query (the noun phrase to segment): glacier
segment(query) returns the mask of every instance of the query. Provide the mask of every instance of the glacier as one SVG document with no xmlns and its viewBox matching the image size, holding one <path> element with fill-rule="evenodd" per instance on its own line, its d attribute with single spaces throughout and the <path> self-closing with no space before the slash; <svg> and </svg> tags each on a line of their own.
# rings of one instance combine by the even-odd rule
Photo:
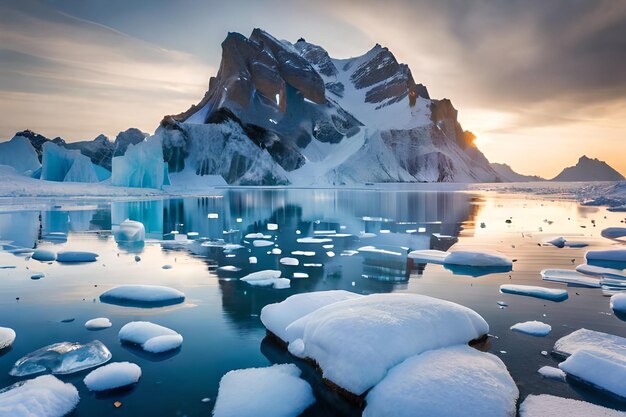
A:
<svg viewBox="0 0 626 417">
<path fill-rule="evenodd" d="M 13 167 L 18 173 L 30 176 L 41 168 L 37 153 L 28 139 L 22 136 L 15 136 L 9 141 L 0 143 L 0 165 L 7 165 Z"/>
<path fill-rule="evenodd" d="M 111 184 L 115 186 L 147 188 L 154 188 L 159 189 L 164 185 L 168 185 L 169 181 L 167 165 L 163 163 L 163 155 L 162 140 L 160 136 L 152 136 L 141 142 L 134 144 L 129 144 L 124 155 L 113 157 L 112 162 L 112 167 Z"/>
<path fill-rule="evenodd" d="M 49 181 L 93 183 L 102 181 L 108 178 L 110 174 L 107 170 L 99 166 L 93 164 L 87 156 L 83 155 L 77 150 L 69 150 L 50 142 L 43 143 L 42 165 L 40 179 Z"/>
</svg>

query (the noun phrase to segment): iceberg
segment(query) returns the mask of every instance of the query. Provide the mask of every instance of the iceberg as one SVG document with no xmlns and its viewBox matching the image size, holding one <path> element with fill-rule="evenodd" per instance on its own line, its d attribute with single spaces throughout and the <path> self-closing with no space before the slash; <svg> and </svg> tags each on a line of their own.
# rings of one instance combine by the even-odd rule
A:
<svg viewBox="0 0 626 417">
<path fill-rule="evenodd" d="M 183 337 L 172 329 L 149 322 L 145 321 L 135 321 L 126 324 L 120 330 L 118 334 L 120 341 L 133 344 L 140 345 L 146 351 L 152 353 L 160 353 L 179 348 L 183 342 Z"/>
<path fill-rule="evenodd" d="M 55 252 L 49 250 L 43 249 L 36 249 L 31 256 L 31 258 L 42 262 L 48 262 L 56 260 L 57 256 Z"/>
<path fill-rule="evenodd" d="M 180 291 L 170 287 L 151 285 L 122 285 L 111 288 L 100 295 L 100 301 L 111 304 L 146 307 L 156 307 L 177 304 L 184 302 L 186 296 Z"/>
<path fill-rule="evenodd" d="M 462 345 L 428 351 L 418 355 L 412 356 L 390 370 L 381 382 L 368 393 L 366 399 L 367 404 L 362 417 L 412 417 L 417 415 L 432 417 L 465 416 L 489 416 L 514 417 L 516 413 L 516 403 L 519 393 L 516 385 L 503 362 L 493 354 L 481 352 L 466 345 Z"/>
<path fill-rule="evenodd" d="M 95 183 L 107 179 L 110 174 L 107 170 L 101 167 L 97 168 L 87 156 L 81 154 L 80 150 L 72 150 L 63 148 L 51 142 L 47 142 L 43 144 L 42 166 L 40 179 L 49 181 L 70 182 Z"/>
<path fill-rule="evenodd" d="M 593 386 L 609 392 L 622 398 L 626 398 L 626 368 L 626 355 L 621 354 L 600 348 L 582 348 L 575 351 L 563 362 L 559 363 L 559 368 L 568 374 L 580 380 Z"/>
<path fill-rule="evenodd" d="M 7 165 L 12 167 L 20 174 L 30 176 L 41 167 L 37 153 L 28 139 L 28 138 L 21 136 L 15 136 L 7 142 L 0 143 L 0 165 Z"/>
<path fill-rule="evenodd" d="M 332 290 L 330 291 L 324 291 L 296 294 L 289 297 L 282 302 L 267 305 L 261 310 L 260 319 L 266 329 L 286 343 L 293 341 L 296 337 L 289 337 L 287 328 L 291 323 L 316 310 L 327 305 L 340 301 L 361 297 L 361 295 L 342 290 Z"/>
<path fill-rule="evenodd" d="M 559 282 L 569 284 L 573 284 L 581 286 L 596 288 L 600 288 L 600 279 L 586 276 L 576 271 L 563 269 L 545 269 L 541 271 L 542 278 L 544 281 Z"/>
<path fill-rule="evenodd" d="M 145 238 L 145 229 L 144 225 L 140 222 L 126 219 L 118 226 L 113 226 L 112 231 L 114 235 L 115 241 L 119 244 L 126 244 L 143 245 Z"/>
<path fill-rule="evenodd" d="M 79 401 L 79 394 L 76 388 L 70 383 L 64 383 L 55 377 L 50 375 L 45 375 L 32 379 L 19 382 L 0 391 L 0 415 L 9 417 L 61 417 L 70 413 L 77 405 Z"/>
<path fill-rule="evenodd" d="M 4 327 L 0 327 L 0 351 L 9 347 L 12 346 L 13 343 L 16 337 L 16 334 L 14 330 L 10 328 Z"/>
<path fill-rule="evenodd" d="M 99 330 L 108 328 L 112 326 L 112 325 L 111 321 L 107 318 L 102 317 L 100 318 L 96 318 L 89 320 L 85 323 L 85 328 L 89 330 Z"/>
<path fill-rule="evenodd" d="M 112 167 L 111 184 L 115 186 L 129 187 L 150 188 L 160 189 L 165 185 L 169 184 L 168 169 L 163 157 L 162 140 L 160 136 L 152 136 L 143 141 L 136 144 L 130 144 L 123 156 L 116 156 L 112 158 Z"/>
<path fill-rule="evenodd" d="M 568 297 L 568 291 L 561 289 L 554 289 L 536 286 L 506 284 L 500 286 L 500 291 L 504 293 L 527 296 L 558 302 L 566 300 Z"/>
<path fill-rule="evenodd" d="M 37 350 L 19 359 L 11 370 L 10 375 L 20 377 L 43 372 L 47 372 L 55 374 L 69 374 L 98 366 L 110 360 L 112 355 L 105 345 L 97 340 L 84 344 L 73 342 L 63 342 L 50 345 Z"/>
<path fill-rule="evenodd" d="M 265 247 L 274 245 L 274 242 L 266 240 L 255 240 L 252 242 L 254 247 Z"/>
<path fill-rule="evenodd" d="M 114 362 L 106 365 L 90 372 L 83 380 L 85 384 L 90 391 L 104 391 L 123 387 L 137 383 L 141 376 L 141 369 L 137 364 L 126 362 Z"/>
<path fill-rule="evenodd" d="M 317 362 L 325 378 L 353 394 L 360 395 L 378 383 L 392 367 L 411 356 L 428 350 L 466 343 L 485 336 L 490 328 L 485 320 L 475 311 L 454 303 L 422 295 L 393 293 L 395 294 L 375 294 L 336 302 L 320 308 L 304 316 L 287 326 L 286 331 L 293 344 L 299 344 L 298 356 L 308 358 Z"/>
<path fill-rule="evenodd" d="M 528 321 L 526 322 L 518 323 L 510 327 L 511 330 L 535 336 L 547 336 L 551 330 L 551 326 L 542 322 L 538 321 Z"/>
<path fill-rule="evenodd" d="M 312 388 L 307 382 L 300 378 L 301 371 L 295 364 L 278 364 L 269 367 L 234 370 L 225 374 L 220 381 L 218 394 L 213 412 L 213 417 L 255 417 L 260 416 L 283 417 L 297 417 L 311 405 L 315 402 Z"/>
<path fill-rule="evenodd" d="M 624 417 L 624 412 L 619 411 L 607 408 L 583 401 L 559 397 L 545 394 L 539 395 L 528 395 L 520 406 L 520 417 L 559 417 L 563 416 L 572 417 L 589 417 L 593 416 L 600 417 Z"/>
<path fill-rule="evenodd" d="M 74 251 L 62 251 L 57 254 L 57 261 L 63 263 L 73 263 L 94 262 L 97 260 L 98 254 L 92 252 Z"/>
</svg>

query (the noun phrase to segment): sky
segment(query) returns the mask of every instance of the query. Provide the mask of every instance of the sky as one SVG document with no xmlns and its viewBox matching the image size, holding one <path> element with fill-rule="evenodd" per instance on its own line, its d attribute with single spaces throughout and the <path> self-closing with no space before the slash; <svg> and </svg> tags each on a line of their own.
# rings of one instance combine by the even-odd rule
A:
<svg viewBox="0 0 626 417">
<path fill-rule="evenodd" d="M 392 0 L 243 1 L 179 0 L 0 0 L 0 138 L 9 139 L 15 132 L 28 128 L 49 137 L 61 136 L 68 141 L 93 139 L 102 132 L 113 139 L 118 132 L 132 126 L 153 133 L 164 115 L 179 113 L 201 99 L 220 63 L 222 41 L 230 31 L 248 35 L 257 26 L 280 38 L 294 42 L 300 37 L 324 47 L 332 57 L 341 58 L 362 55 L 376 43 L 388 47 L 400 62 L 408 63 L 416 82 L 425 84 L 433 98 L 450 98 L 457 109 L 462 126 L 478 135 L 477 144 L 491 162 L 506 162 L 520 173 L 554 177 L 563 167 L 573 165 L 583 154 L 603 160 L 626 175 L 626 2 L 595 0 Z"/>
</svg>

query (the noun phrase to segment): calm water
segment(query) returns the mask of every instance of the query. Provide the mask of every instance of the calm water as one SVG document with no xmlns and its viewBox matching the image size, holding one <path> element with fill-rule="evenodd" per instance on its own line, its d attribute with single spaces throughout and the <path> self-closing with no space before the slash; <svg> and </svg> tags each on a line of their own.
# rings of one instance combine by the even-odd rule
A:
<svg viewBox="0 0 626 417">
<path fill-rule="evenodd" d="M 18 246 L 95 251 L 100 255 L 97 263 L 74 265 L 48 264 L 0 251 L 0 266 L 15 266 L 15 269 L 0 269 L 0 325 L 15 329 L 18 336 L 12 349 L 0 353 L 0 388 L 18 381 L 7 374 L 17 359 L 40 347 L 56 342 L 101 340 L 112 352 L 114 361 L 132 361 L 141 366 L 144 375 L 132 390 L 104 395 L 91 394 L 81 382 L 87 372 L 60 377 L 79 388 L 81 400 L 73 416 L 210 416 L 221 376 L 229 370 L 295 361 L 316 391 L 317 402 L 304 416 L 359 415 L 361 411 L 350 406 L 323 386 L 316 372 L 267 340 L 259 316 L 262 307 L 298 292 L 343 289 L 365 294 L 379 292 L 409 292 L 429 295 L 457 302 L 476 310 L 489 322 L 492 336 L 490 351 L 502 358 L 519 387 L 523 399 L 528 393 L 546 393 L 585 400 L 626 410 L 626 405 L 582 386 L 543 379 L 536 370 L 543 365 L 557 366 L 557 359 L 539 353 L 550 350 L 557 339 L 581 327 L 626 336 L 626 323 L 611 314 L 608 299 L 597 289 L 569 287 L 569 300 L 559 303 L 499 293 L 498 288 L 502 283 L 540 284 L 539 271 L 545 267 L 572 268 L 583 261 L 585 249 L 559 248 L 537 245 L 548 238 L 559 236 L 589 242 L 592 248 L 620 245 L 598 236 L 604 227 L 620 225 L 624 213 L 611 213 L 602 208 L 580 206 L 574 202 L 541 200 L 524 196 L 474 192 L 433 192 L 360 190 L 232 189 L 199 198 L 125 202 L 53 201 L 36 200 L 8 203 L 0 206 L 0 241 Z M 455 249 L 499 251 L 515 260 L 513 271 L 473 277 L 435 264 L 408 274 L 403 263 L 349 253 L 367 244 L 396 251 L 431 248 L 446 249 L 453 243 Z M 150 309 L 119 306 L 99 302 L 99 295 L 113 285 L 135 283 L 167 285 L 183 290 L 188 298 L 184 304 Z M 182 349 L 163 355 L 152 355 L 119 343 L 116 332 L 131 320 L 147 320 L 173 328 L 185 337 Z M 269 268 L 281 269 L 288 278 L 295 272 L 307 272 L 310 278 L 293 280 L 290 290 L 252 287 L 235 279 L 243 274 Z M 142 249 L 119 248 L 111 234 L 110 229 L 127 218 L 144 222 L 148 240 Z M 222 239 L 245 247 L 228 253 L 201 244 L 202 239 L 190 246 L 176 244 L 174 230 L 179 236 L 196 231 L 201 238 Z M 535 319 L 552 324 L 550 336 L 539 338 L 509 331 L 514 323 Z M 254 248 L 242 237 L 256 231 L 272 236 L 283 255 L 268 254 L 268 248 Z M 347 236 L 333 238 L 333 248 L 323 248 L 321 244 L 296 243 L 299 238 L 330 230 Z M 102 316 L 111 318 L 114 327 L 100 331 L 86 331 L 84 321 Z M 226 265 L 242 267 L 241 273 L 218 277 L 215 268 Z M 60 244 L 46 240 L 45 235 L 51 232 L 67 232 L 68 241 Z M 301 259 L 298 267 L 280 265 L 278 260 L 286 255 Z M 290 255 L 295 250 L 316 251 L 312 257 Z M 33 272 L 46 272 L 43 279 L 31 280 Z M 278 223 L 278 231 L 267 231 L 267 223 Z M 510 306 L 502 310 L 495 302 L 506 301 Z M 357 238 L 361 232 L 373 233 L 375 237 Z M 250 255 L 258 258 L 256 266 L 248 262 Z M 112 408 L 115 400 L 124 403 L 120 409 Z M 540 283 L 545 286 L 560 287 L 564 284 Z M 167 263 L 174 268 L 161 269 Z"/>
</svg>

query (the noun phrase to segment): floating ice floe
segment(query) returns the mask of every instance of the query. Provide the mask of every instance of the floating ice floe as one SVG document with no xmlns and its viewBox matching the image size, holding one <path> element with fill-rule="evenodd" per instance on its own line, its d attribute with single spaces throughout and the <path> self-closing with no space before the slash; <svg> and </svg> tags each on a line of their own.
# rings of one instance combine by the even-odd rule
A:
<svg viewBox="0 0 626 417">
<path fill-rule="evenodd" d="M 13 343 L 16 337 L 16 334 L 14 330 L 10 328 L 4 327 L 0 327 L 0 350 L 10 347 Z"/>
<path fill-rule="evenodd" d="M 379 382 L 392 367 L 411 356 L 430 350 L 468 342 L 484 336 L 488 331 L 488 325 L 482 317 L 472 310 L 454 303 L 416 294 L 374 294 L 333 303 L 309 313 L 287 326 L 286 331 L 291 341 L 290 352 L 300 357 L 316 360 L 325 378 L 356 395 L 360 395 Z M 299 349 L 294 349 L 291 344 L 299 345 Z"/>
<path fill-rule="evenodd" d="M 82 380 L 90 391 L 104 391 L 123 387 L 137 383 L 141 376 L 141 369 L 137 364 L 126 362 L 115 362 L 96 369 L 91 372 Z"/>
<path fill-rule="evenodd" d="M 316 252 L 312 251 L 305 251 L 295 250 L 297 251 L 292 251 L 291 254 L 295 256 L 302 256 L 311 257 L 316 255 Z"/>
<path fill-rule="evenodd" d="M 512 264 L 511 260 L 505 257 L 500 255 L 481 252 L 459 251 L 450 253 L 445 259 L 444 262 L 446 264 L 467 266 L 476 267 L 510 267 Z"/>
<path fill-rule="evenodd" d="M 542 279 L 546 281 L 566 283 L 589 287 L 598 288 L 600 287 L 600 279 L 592 277 L 586 276 L 574 270 L 558 269 L 545 269 L 541 271 Z"/>
<path fill-rule="evenodd" d="M 557 302 L 563 301 L 568 298 L 568 294 L 567 290 L 561 289 L 554 289 L 536 286 L 506 284 L 500 286 L 500 291 L 504 293 L 527 296 L 544 299 Z"/>
<path fill-rule="evenodd" d="M 565 381 L 566 377 L 566 374 L 561 369 L 549 366 L 542 366 L 537 372 L 545 378 L 557 380 L 561 381 Z"/>
<path fill-rule="evenodd" d="M 64 232 L 50 232 L 42 236 L 42 240 L 50 241 L 56 243 L 62 243 L 66 242 L 68 238 L 66 233 Z"/>
<path fill-rule="evenodd" d="M 89 330 L 99 330 L 108 328 L 112 326 L 112 325 L 111 321 L 107 318 L 101 317 L 100 318 L 96 318 L 89 320 L 85 323 L 85 328 Z"/>
<path fill-rule="evenodd" d="M 324 306 L 340 301 L 362 297 L 361 295 L 342 290 L 333 290 L 329 291 L 324 291 L 296 294 L 291 296 L 279 303 L 266 305 L 261 311 L 260 319 L 267 329 L 286 343 L 293 341 L 295 337 L 288 337 L 287 327 L 298 319 Z"/>
<path fill-rule="evenodd" d="M 574 241 L 566 240 L 566 239 L 562 237 L 558 237 L 551 240 L 546 241 L 546 244 L 556 246 L 554 247 L 562 248 L 566 247 L 573 248 L 582 248 L 588 246 L 588 243 L 579 241 Z"/>
<path fill-rule="evenodd" d="M 367 238 L 373 238 L 377 236 L 375 233 L 361 231 L 358 236 L 362 239 Z"/>
<path fill-rule="evenodd" d="M 263 240 L 255 240 L 252 242 L 254 247 L 265 247 L 274 245 L 274 243 L 273 241 Z"/>
<path fill-rule="evenodd" d="M 257 271 L 240 278 L 240 280 L 254 286 L 272 286 L 277 289 L 284 289 L 290 287 L 290 280 L 285 278 L 280 278 L 281 271 L 275 270 L 264 270 L 260 271 Z"/>
<path fill-rule="evenodd" d="M 273 254 L 278 255 L 282 254 L 282 250 L 280 248 L 276 248 L 276 247 L 271 250 L 272 255 Z"/>
<path fill-rule="evenodd" d="M 625 313 L 626 315 L 626 293 L 617 293 L 619 294 L 614 294 L 610 299 L 610 306 L 613 311 L 617 313 Z"/>
<path fill-rule="evenodd" d="M 299 264 L 299 260 L 295 258 L 289 257 L 285 257 L 280 259 L 280 263 L 283 265 L 292 266 L 298 266 Z"/>
<path fill-rule="evenodd" d="M 56 259 L 56 253 L 52 251 L 44 249 L 36 249 L 31 256 L 31 258 L 42 262 L 46 262 L 55 261 Z"/>
<path fill-rule="evenodd" d="M 621 238 L 626 236 L 626 227 L 610 227 L 603 230 L 602 229 L 601 236 L 602 236 L 606 238 L 615 239 Z"/>
<path fill-rule="evenodd" d="M 100 301 L 111 304 L 134 306 L 156 307 L 161 306 L 177 304 L 184 302 L 186 296 L 180 291 L 170 287 L 151 285 L 122 285 L 111 288 L 100 295 Z"/>
<path fill-rule="evenodd" d="M 37 280 L 45 277 L 46 276 L 45 273 L 41 272 L 36 272 L 38 273 L 33 273 L 30 278 L 34 280 Z"/>
<path fill-rule="evenodd" d="M 619 411 L 603 407 L 583 401 L 559 397 L 545 394 L 539 395 L 531 395 L 527 396 L 520 406 L 519 413 L 519 417 L 559 417 L 563 416 L 572 417 L 624 417 L 624 412 Z"/>
<path fill-rule="evenodd" d="M 261 416 L 284 417 L 297 417 L 312 404 L 316 401 L 311 386 L 305 381 L 300 378 L 301 371 L 293 364 L 278 364 L 270 367 L 233 370 L 224 375 L 220 381 L 218 394 L 213 412 L 213 417 L 254 417 Z"/>
<path fill-rule="evenodd" d="M 258 260 L 257 261 L 257 257 L 252 256 L 250 257 L 249 258 L 249 263 L 252 264 L 257 264 Z"/>
<path fill-rule="evenodd" d="M 622 262 L 626 262 L 626 249 L 617 249 L 615 250 L 597 250 L 587 251 L 586 256 L 587 261 L 599 261 Z"/>
<path fill-rule="evenodd" d="M 327 238 L 309 237 L 306 237 L 302 238 L 298 238 L 297 241 L 298 243 L 311 244 L 320 244 L 332 242 L 332 239 Z"/>
<path fill-rule="evenodd" d="M 144 350 L 151 353 L 160 353 L 179 348 L 183 342 L 183 337 L 175 331 L 166 327 L 145 321 L 135 321 L 128 323 L 121 328 L 118 334 L 118 338 L 123 342 L 139 345 Z"/>
<path fill-rule="evenodd" d="M 390 370 L 381 382 L 368 393 L 366 399 L 367 405 L 363 413 L 363 417 L 411 417 L 417 415 L 432 417 L 463 416 L 515 416 L 518 390 L 505 365 L 497 356 L 482 352 L 465 345 L 451 347 L 428 351 L 416 356 L 412 356 Z"/>
<path fill-rule="evenodd" d="M 583 348 L 575 351 L 563 362 L 559 363 L 559 368 L 568 374 L 593 386 L 609 392 L 625 399 L 626 397 L 626 355 L 621 354 L 600 348 Z"/>
<path fill-rule="evenodd" d="M 84 344 L 73 342 L 63 342 L 50 345 L 37 350 L 19 359 L 11 370 L 10 375 L 20 377 L 38 373 L 47 372 L 55 374 L 69 374 L 98 366 L 110 360 L 112 355 L 105 345 L 97 340 Z"/>
<path fill-rule="evenodd" d="M 76 251 L 62 251 L 57 254 L 57 261 L 63 263 L 73 263 L 94 262 L 97 260 L 98 254 L 92 252 Z"/>
<path fill-rule="evenodd" d="M 271 231 L 278 230 L 278 224 L 272 223 L 268 223 L 267 226 L 267 230 Z"/>
<path fill-rule="evenodd" d="M 581 328 L 557 340 L 553 348 L 553 352 L 562 356 L 568 356 L 580 349 L 602 349 L 626 356 L 626 338 L 601 332 Z"/>
<path fill-rule="evenodd" d="M 226 265 L 224 266 L 218 267 L 216 270 L 219 272 L 240 272 L 241 270 L 241 268 L 234 266 L 230 265 Z"/>
<path fill-rule="evenodd" d="M 271 235 L 265 235 L 262 233 L 252 233 L 245 235 L 246 240 L 247 239 L 268 239 L 272 237 Z"/>
<path fill-rule="evenodd" d="M 145 229 L 144 225 L 140 222 L 126 219 L 118 226 L 114 226 L 112 231 L 114 235 L 115 241 L 122 244 L 129 244 L 140 245 L 144 243 L 145 237 Z"/>
<path fill-rule="evenodd" d="M 71 383 L 64 383 L 52 375 L 45 375 L 32 379 L 19 382 L 0 391 L 0 415 L 8 417 L 61 417 L 70 413 L 77 405 L 79 401 L 79 395 L 77 390 Z"/>
<path fill-rule="evenodd" d="M 451 253 L 437 250 L 428 250 L 418 250 L 412 251 L 408 253 L 408 258 L 413 259 L 417 263 L 422 263 L 443 264 L 446 257 Z"/>
<path fill-rule="evenodd" d="M 538 321 L 528 321 L 526 322 L 518 323 L 510 327 L 511 330 L 535 336 L 545 336 L 549 334 L 551 330 L 551 326 L 545 323 Z"/>
<path fill-rule="evenodd" d="M 581 264 L 576 267 L 576 271 L 586 275 L 611 278 L 616 279 L 621 279 L 626 280 L 626 271 L 619 269 L 609 268 L 586 264 Z"/>
<path fill-rule="evenodd" d="M 299 272 L 294 272 L 293 274 L 293 278 L 300 279 L 310 278 L 309 277 L 309 275 L 307 273 Z"/>
</svg>

